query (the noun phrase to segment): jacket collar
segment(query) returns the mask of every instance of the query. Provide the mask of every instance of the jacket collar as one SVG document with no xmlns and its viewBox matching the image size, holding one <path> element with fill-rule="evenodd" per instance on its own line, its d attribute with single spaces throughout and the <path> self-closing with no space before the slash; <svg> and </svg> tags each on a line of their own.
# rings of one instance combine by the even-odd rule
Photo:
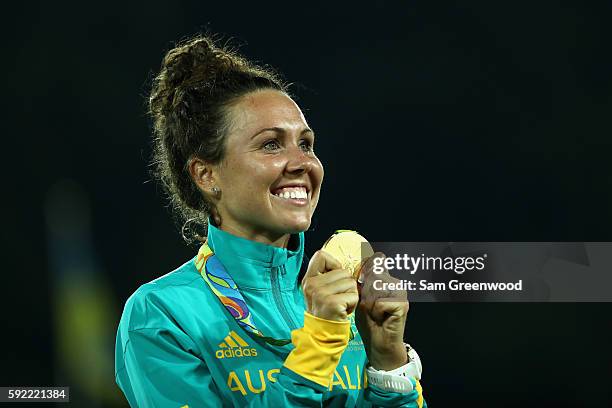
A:
<svg viewBox="0 0 612 408">
<path fill-rule="evenodd" d="M 208 245 L 231 276 L 240 289 L 250 288 L 255 289 L 271 289 L 271 278 L 272 268 L 278 268 L 279 283 L 282 289 L 289 289 L 295 287 L 299 271 L 302 263 L 304 251 L 304 233 L 292 234 L 290 238 L 288 248 L 281 248 L 253 241 L 233 235 L 216 227 L 209 220 L 207 241 Z"/>
</svg>

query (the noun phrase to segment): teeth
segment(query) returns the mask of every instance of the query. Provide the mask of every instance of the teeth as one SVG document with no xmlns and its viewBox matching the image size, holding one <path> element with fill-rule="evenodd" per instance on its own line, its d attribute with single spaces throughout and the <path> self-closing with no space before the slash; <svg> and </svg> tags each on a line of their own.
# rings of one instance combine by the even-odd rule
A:
<svg viewBox="0 0 612 408">
<path fill-rule="evenodd" d="M 274 194 L 277 196 L 281 198 L 288 199 L 306 199 L 307 195 L 306 188 L 302 187 L 293 187 L 285 189 L 284 189 Z"/>
</svg>

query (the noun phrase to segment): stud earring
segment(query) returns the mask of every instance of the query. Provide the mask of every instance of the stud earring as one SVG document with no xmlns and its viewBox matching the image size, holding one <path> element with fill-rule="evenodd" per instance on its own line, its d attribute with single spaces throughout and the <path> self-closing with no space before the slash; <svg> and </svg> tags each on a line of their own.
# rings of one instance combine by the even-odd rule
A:
<svg viewBox="0 0 612 408">
<path fill-rule="evenodd" d="M 217 196 L 217 194 L 218 196 L 221 190 L 217 187 L 217 186 L 213 186 L 211 190 L 213 195 Z"/>
</svg>

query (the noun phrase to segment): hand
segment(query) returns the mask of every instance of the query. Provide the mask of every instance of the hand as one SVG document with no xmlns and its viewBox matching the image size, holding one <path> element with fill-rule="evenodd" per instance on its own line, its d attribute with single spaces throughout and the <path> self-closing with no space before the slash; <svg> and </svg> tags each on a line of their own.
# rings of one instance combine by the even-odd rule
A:
<svg viewBox="0 0 612 408">
<path fill-rule="evenodd" d="M 406 290 L 375 290 L 373 284 L 376 279 L 385 282 L 399 282 L 401 281 L 391 276 L 386 269 L 380 274 L 373 273 L 374 258 L 386 257 L 381 253 L 376 253 L 365 262 L 361 270 L 360 300 L 356 312 L 356 323 L 363 340 L 369 362 L 375 369 L 388 371 L 399 367 L 409 362 L 403 340 L 405 324 L 409 306 Z"/>
<path fill-rule="evenodd" d="M 337 321 L 345 321 L 354 310 L 359 299 L 357 284 L 350 271 L 342 268 L 341 264 L 335 257 L 320 249 L 312 256 L 306 273 L 302 281 L 302 287 L 307 304 L 307 309 L 309 313 L 322 319 Z"/>
</svg>

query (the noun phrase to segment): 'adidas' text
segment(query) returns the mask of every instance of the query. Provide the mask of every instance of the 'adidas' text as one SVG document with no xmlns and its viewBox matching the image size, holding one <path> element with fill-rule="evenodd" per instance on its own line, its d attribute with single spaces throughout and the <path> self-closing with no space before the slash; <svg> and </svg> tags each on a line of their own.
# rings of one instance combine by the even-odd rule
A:
<svg viewBox="0 0 612 408">
<path fill-rule="evenodd" d="M 252 357 L 257 356 L 257 349 L 249 347 L 248 343 L 241 338 L 235 331 L 230 331 L 229 335 L 225 337 L 224 342 L 219 344 L 219 348 L 216 352 L 216 358 L 220 359 L 224 358 L 245 357 Z"/>
</svg>

